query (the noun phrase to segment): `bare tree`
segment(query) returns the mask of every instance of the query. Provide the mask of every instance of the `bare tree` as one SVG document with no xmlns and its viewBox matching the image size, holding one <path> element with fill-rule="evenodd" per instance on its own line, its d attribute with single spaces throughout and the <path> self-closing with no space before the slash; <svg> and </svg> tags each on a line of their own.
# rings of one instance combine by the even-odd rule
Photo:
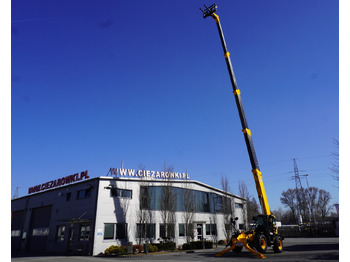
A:
<svg viewBox="0 0 350 262">
<path fill-rule="evenodd" d="M 248 228 L 247 222 L 251 220 L 248 220 L 248 203 L 251 196 L 250 195 L 248 191 L 248 189 L 244 181 L 239 181 L 239 195 L 244 198 L 246 199 L 246 204 L 245 202 L 247 212 L 243 212 L 243 217 L 245 230 L 246 229 Z"/>
<path fill-rule="evenodd" d="M 305 199 L 305 201 L 308 207 L 308 209 L 303 218 L 305 222 L 306 221 L 315 222 L 316 201 L 317 200 L 318 192 L 319 191 L 318 188 L 314 187 L 309 187 L 303 190 L 306 192 L 304 193 Z"/>
<path fill-rule="evenodd" d="M 251 196 L 248 190 L 247 186 L 244 181 L 239 181 L 239 192 L 240 196 L 246 199 L 246 208 L 247 212 L 245 213 L 246 212 L 243 213 L 244 219 L 245 227 L 247 230 L 248 226 L 247 223 L 249 224 L 252 220 L 253 217 L 260 213 L 260 208 L 255 198 Z"/>
<path fill-rule="evenodd" d="M 148 235 L 149 228 L 148 228 L 152 220 L 151 203 L 151 199 L 152 197 L 150 191 L 149 193 L 148 183 L 146 182 L 141 182 L 140 185 L 139 202 L 140 206 L 136 213 L 137 226 L 136 231 L 136 238 L 138 242 L 139 246 L 147 237 Z M 145 170 L 145 168 L 141 163 L 139 166 L 139 170 Z"/>
<path fill-rule="evenodd" d="M 218 244 L 218 240 L 217 225 L 217 214 L 215 211 L 215 213 L 211 215 L 210 224 L 210 234 L 212 237 L 212 239 L 216 245 L 216 248 Z"/>
<path fill-rule="evenodd" d="M 227 193 L 231 192 L 231 190 L 228 179 L 226 174 L 222 175 L 221 176 L 221 187 L 223 191 Z"/>
<path fill-rule="evenodd" d="M 284 212 L 280 206 L 277 210 L 274 210 L 270 213 L 272 213 L 277 217 L 278 217 L 280 221 L 284 215 Z"/>
<path fill-rule="evenodd" d="M 303 204 L 301 208 L 302 212 L 302 217 L 303 221 L 310 221 L 319 222 L 323 221 L 328 214 L 331 208 L 329 204 L 331 199 L 330 193 L 322 189 L 318 189 L 317 187 L 310 187 L 306 189 L 299 189 L 298 191 L 295 189 L 288 189 L 287 191 L 283 191 L 280 199 L 282 204 L 290 208 L 294 218 L 294 223 L 297 223 L 297 219 L 296 215 L 298 206 L 300 205 L 297 200 L 297 194 L 302 190 L 305 197 L 305 207 Z"/>
<path fill-rule="evenodd" d="M 224 192 L 225 192 L 225 196 L 223 197 L 222 198 L 222 210 L 224 222 L 224 234 L 227 240 L 229 241 L 231 237 L 233 229 L 231 224 L 230 221 L 232 217 L 232 208 L 231 199 L 227 196 L 230 191 L 230 187 L 228 179 L 226 175 L 222 175 L 221 178 L 221 187 Z"/>
<path fill-rule="evenodd" d="M 139 245 L 143 243 L 142 242 L 146 237 L 147 235 L 146 226 L 150 221 L 149 211 L 150 207 L 150 203 L 149 199 L 148 188 L 147 186 L 142 186 L 141 184 L 140 191 L 140 196 L 139 200 L 140 202 L 140 207 L 137 211 L 136 217 L 137 221 L 137 225 L 136 236 Z"/>
<path fill-rule="evenodd" d="M 175 238 L 176 209 L 176 195 L 173 189 L 171 180 L 167 179 L 166 183 L 162 188 L 160 204 L 160 212 L 164 228 L 164 235 L 167 240 Z M 168 174 L 167 177 L 170 177 L 169 173 L 172 173 L 174 169 L 173 166 L 168 166 L 168 168 L 164 162 L 164 172 Z"/>
<path fill-rule="evenodd" d="M 331 199 L 331 197 L 330 193 L 322 189 L 319 191 L 317 203 L 317 213 L 320 220 L 323 221 L 328 214 L 330 209 L 331 209 L 331 206 L 329 206 L 329 203 Z"/>
<path fill-rule="evenodd" d="M 183 217 L 185 230 L 186 240 L 188 244 L 194 237 L 193 230 L 193 222 L 194 218 L 195 210 L 194 191 L 193 193 L 191 186 L 186 181 L 185 186 L 183 191 L 184 193 L 182 197 L 183 197 Z"/>
<path fill-rule="evenodd" d="M 252 221 L 253 217 L 261 213 L 260 211 L 260 207 L 258 203 L 254 197 L 253 197 L 247 201 L 247 217 L 248 221 Z"/>
<path fill-rule="evenodd" d="M 296 193 L 296 190 L 294 189 L 288 189 L 287 191 L 283 191 L 280 199 L 281 203 L 290 208 L 291 211 L 294 218 L 294 223 L 297 223 L 296 212 L 297 212 L 298 204 Z"/>
<path fill-rule="evenodd" d="M 126 196 L 124 196 L 125 192 L 127 192 L 127 183 L 125 180 L 123 189 L 121 191 L 121 196 L 118 197 L 119 202 L 121 210 L 122 210 L 124 226 L 124 229 L 127 233 L 127 227 L 130 226 L 127 222 L 127 216 L 130 205 L 130 198 Z M 130 235 L 126 234 L 126 242 L 128 242 L 129 236 Z"/>
</svg>

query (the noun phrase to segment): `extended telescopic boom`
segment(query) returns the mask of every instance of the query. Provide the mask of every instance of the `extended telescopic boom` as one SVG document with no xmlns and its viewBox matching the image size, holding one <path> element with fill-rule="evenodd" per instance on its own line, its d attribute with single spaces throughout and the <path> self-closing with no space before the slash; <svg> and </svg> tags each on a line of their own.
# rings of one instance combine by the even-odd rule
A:
<svg viewBox="0 0 350 262">
<path fill-rule="evenodd" d="M 215 20 L 220 37 L 228 70 L 229 73 L 235 99 L 238 110 L 243 132 L 251 164 L 257 191 L 260 203 L 262 207 L 264 214 L 269 215 L 271 214 L 266 195 L 261 173 L 259 167 L 253 143 L 251 135 L 251 131 L 248 127 L 248 124 L 245 115 L 241 98 L 241 93 L 237 86 L 237 85 L 231 62 L 230 55 L 227 49 L 226 44 L 221 25 L 218 15 L 215 14 L 217 7 L 216 3 L 208 7 L 204 5 L 205 9 L 200 9 L 203 13 L 203 18 L 210 16 Z"/>
</svg>

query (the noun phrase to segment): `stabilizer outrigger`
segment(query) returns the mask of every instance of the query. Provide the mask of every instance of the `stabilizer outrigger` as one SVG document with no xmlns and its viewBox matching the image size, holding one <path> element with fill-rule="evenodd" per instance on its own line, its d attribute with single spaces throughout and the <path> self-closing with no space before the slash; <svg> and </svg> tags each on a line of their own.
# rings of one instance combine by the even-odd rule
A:
<svg viewBox="0 0 350 262">
<path fill-rule="evenodd" d="M 249 251 L 254 254 L 259 258 L 266 258 L 263 254 L 257 251 L 254 246 L 254 242 L 255 238 L 254 233 L 251 233 L 247 232 L 247 235 L 243 230 L 241 231 L 237 231 L 233 234 L 231 239 L 229 243 L 226 245 L 225 249 L 217 253 L 215 256 L 221 256 L 228 252 L 232 250 L 234 252 L 240 252 L 243 248 L 243 247 Z M 232 218 L 231 222 L 233 225 L 234 230 L 235 228 L 235 220 L 234 222 Z M 238 219 L 237 217 L 236 220 Z"/>
</svg>

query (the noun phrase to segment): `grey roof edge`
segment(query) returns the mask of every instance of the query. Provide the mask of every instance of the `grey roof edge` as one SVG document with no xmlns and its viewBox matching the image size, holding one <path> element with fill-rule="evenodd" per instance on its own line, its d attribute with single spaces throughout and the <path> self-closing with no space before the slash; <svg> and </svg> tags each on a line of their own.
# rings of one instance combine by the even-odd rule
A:
<svg viewBox="0 0 350 262">
<path fill-rule="evenodd" d="M 40 194 L 44 194 L 43 193 L 61 189 L 69 186 L 81 184 L 86 183 L 90 181 L 97 180 L 110 180 L 129 181 L 148 182 L 165 183 L 163 182 L 180 183 L 191 183 L 222 193 L 220 194 L 226 195 L 246 201 L 246 199 L 242 197 L 222 190 L 206 184 L 198 181 L 196 180 L 191 180 L 169 179 L 165 179 L 145 178 L 141 178 L 123 177 L 101 176 L 97 177 L 95 177 L 84 180 L 77 182 L 72 183 L 49 189 L 38 192 L 25 195 L 17 198 L 11 199 L 11 201 L 13 201 L 29 197 Z"/>
<path fill-rule="evenodd" d="M 222 194 L 226 195 L 246 201 L 247 199 L 229 192 L 226 192 L 222 190 L 206 184 L 198 181 L 196 180 L 191 180 L 171 179 L 165 179 L 145 178 L 141 179 L 143 178 L 118 177 L 104 176 L 100 176 L 99 179 L 104 180 L 111 180 L 130 181 L 134 181 L 153 182 L 157 182 L 162 183 L 166 182 L 177 183 L 191 183 L 196 184 L 209 189 L 219 192 Z"/>
</svg>

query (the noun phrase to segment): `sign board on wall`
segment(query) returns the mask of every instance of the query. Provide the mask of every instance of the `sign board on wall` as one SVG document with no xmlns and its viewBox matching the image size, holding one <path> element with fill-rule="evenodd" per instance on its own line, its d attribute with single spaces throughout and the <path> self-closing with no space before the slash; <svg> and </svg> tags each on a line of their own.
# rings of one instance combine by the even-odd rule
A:
<svg viewBox="0 0 350 262">
<path fill-rule="evenodd" d="M 189 180 L 190 178 L 188 174 L 188 173 L 168 172 L 161 171 L 141 170 L 130 169 L 118 168 L 110 168 L 109 172 L 110 171 L 111 175 L 119 176 L 123 177 L 127 176 L 128 177 L 145 177 L 161 179 L 178 179 Z"/>
<path fill-rule="evenodd" d="M 88 173 L 88 171 L 87 170 L 80 173 L 78 173 L 64 177 L 54 180 L 41 184 L 31 187 L 28 190 L 28 194 L 34 193 L 46 190 L 52 188 L 53 188 L 67 184 L 69 184 L 89 178 Z"/>
</svg>

